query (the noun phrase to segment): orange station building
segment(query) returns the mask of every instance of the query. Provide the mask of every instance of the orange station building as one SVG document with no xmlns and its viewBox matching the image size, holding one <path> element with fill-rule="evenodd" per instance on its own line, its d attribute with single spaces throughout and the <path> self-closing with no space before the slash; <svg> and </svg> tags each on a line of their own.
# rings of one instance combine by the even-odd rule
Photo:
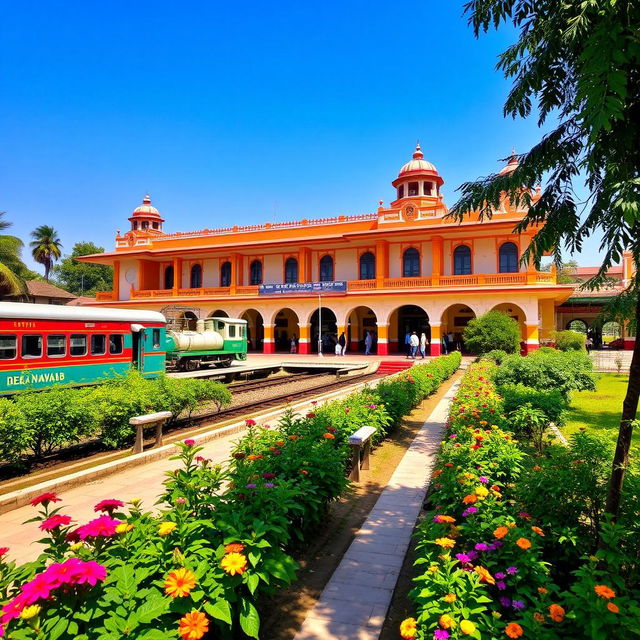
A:
<svg viewBox="0 0 640 640">
<path fill-rule="evenodd" d="M 163 231 L 164 220 L 147 195 L 129 218 L 132 227 L 125 234 L 117 233 L 115 251 L 82 258 L 86 261 L 114 266 L 113 291 L 98 293 L 96 304 L 162 310 L 168 317 L 192 323 L 201 316 L 224 315 L 248 319 L 250 349 L 267 353 L 289 350 L 293 339 L 300 353 L 317 352 L 319 339 L 325 351 L 333 351 L 333 342 L 343 331 L 348 341 L 347 350 L 363 352 L 366 332 L 374 337 L 374 351 L 381 355 L 403 350 L 407 331 L 424 332 L 429 340 L 431 356 L 441 353 L 444 335 L 459 345 L 462 331 L 470 319 L 495 308 L 516 318 L 521 328 L 523 351 L 530 351 L 549 338 L 556 325 L 556 309 L 572 295 L 575 285 L 557 285 L 555 271 L 537 271 L 533 265 L 520 265 L 520 257 L 530 240 L 530 234 L 513 234 L 513 228 L 526 212 L 514 208 L 506 198 L 490 221 L 471 216 L 460 224 L 446 217 L 448 210 L 440 191 L 444 181 L 433 164 L 425 159 L 418 144 L 411 160 L 403 165 L 393 183 L 395 198 L 387 208 L 382 202 L 375 213 L 221 228 L 173 233 Z M 513 171 L 518 164 L 515 155 L 501 171 Z M 312 284 L 320 282 L 325 289 L 319 297 Z M 267 284 L 288 285 L 283 287 L 263 287 Z"/>
</svg>

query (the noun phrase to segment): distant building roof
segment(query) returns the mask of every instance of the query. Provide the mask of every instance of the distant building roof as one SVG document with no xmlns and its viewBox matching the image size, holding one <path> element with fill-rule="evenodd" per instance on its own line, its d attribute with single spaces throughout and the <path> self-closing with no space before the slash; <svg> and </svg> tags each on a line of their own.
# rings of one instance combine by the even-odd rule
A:
<svg viewBox="0 0 640 640">
<path fill-rule="evenodd" d="M 575 270 L 575 275 L 581 277 L 592 277 L 596 275 L 599 271 L 599 267 L 595 266 L 590 266 L 586 267 L 577 267 Z M 623 269 L 622 265 L 611 267 L 607 272 L 608 277 L 620 276 L 622 279 L 623 273 Z"/>
<path fill-rule="evenodd" d="M 72 300 L 77 297 L 73 294 L 68 292 L 46 281 L 34 280 L 26 282 L 27 291 L 30 296 L 39 297 L 60 298 Z"/>
<path fill-rule="evenodd" d="M 66 303 L 66 306 L 77 306 L 90 305 L 96 302 L 96 297 L 80 296 Z"/>
</svg>

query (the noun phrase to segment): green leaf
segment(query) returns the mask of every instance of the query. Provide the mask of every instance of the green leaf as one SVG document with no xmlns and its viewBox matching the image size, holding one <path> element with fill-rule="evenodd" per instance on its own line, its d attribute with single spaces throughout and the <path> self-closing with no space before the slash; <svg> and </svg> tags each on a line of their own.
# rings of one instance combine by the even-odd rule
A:
<svg viewBox="0 0 640 640">
<path fill-rule="evenodd" d="M 245 634 L 250 637 L 258 640 L 259 636 L 260 618 L 257 610 L 253 604 L 250 601 L 243 599 L 239 618 L 241 627 Z"/>
<path fill-rule="evenodd" d="M 207 602 L 204 604 L 204 608 L 211 616 L 224 622 L 231 626 L 232 624 L 231 608 L 229 604 L 226 600 L 219 600 L 213 603 Z"/>
<path fill-rule="evenodd" d="M 157 595 L 155 598 L 145 601 L 140 607 L 137 612 L 138 618 L 141 623 L 149 623 L 168 611 L 170 603 L 167 599 Z"/>
<path fill-rule="evenodd" d="M 142 635 L 136 637 L 140 640 L 174 640 L 176 634 L 153 629 L 145 631 Z"/>
<path fill-rule="evenodd" d="M 249 589 L 252 595 L 254 594 L 259 584 L 260 580 L 259 576 L 256 574 L 252 574 L 248 576 L 247 583 Z"/>
</svg>

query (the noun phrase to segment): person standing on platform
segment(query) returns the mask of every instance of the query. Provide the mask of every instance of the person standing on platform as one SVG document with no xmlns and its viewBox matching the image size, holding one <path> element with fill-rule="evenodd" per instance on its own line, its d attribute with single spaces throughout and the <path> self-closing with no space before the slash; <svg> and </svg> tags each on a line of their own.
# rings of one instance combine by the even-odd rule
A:
<svg viewBox="0 0 640 640">
<path fill-rule="evenodd" d="M 449 351 L 454 351 L 456 347 L 455 346 L 455 338 L 453 332 L 449 332 L 448 334 L 447 332 L 447 336 Z"/>
<path fill-rule="evenodd" d="M 371 332 L 367 331 L 366 333 L 365 340 L 365 355 L 370 355 L 373 342 L 373 338 Z"/>
<path fill-rule="evenodd" d="M 448 355 L 448 342 L 447 335 L 448 334 L 444 333 L 441 339 L 442 347 L 444 355 Z"/>
<path fill-rule="evenodd" d="M 425 359 L 426 352 L 426 348 L 428 343 L 428 341 L 424 332 L 422 332 L 420 337 L 420 341 L 419 346 L 422 360 L 423 359 Z"/>
<path fill-rule="evenodd" d="M 420 342 L 417 334 L 415 331 L 410 334 L 410 340 L 411 358 L 415 360 L 416 356 Z"/>
<path fill-rule="evenodd" d="M 290 344 L 290 353 L 292 354 L 296 354 L 297 352 L 297 347 L 296 338 L 295 334 L 294 334 L 291 339 Z"/>
<path fill-rule="evenodd" d="M 345 355 L 346 349 L 346 337 L 344 332 L 342 332 L 338 340 L 338 343 L 340 347 L 340 355 Z"/>
<path fill-rule="evenodd" d="M 411 354 L 411 332 L 407 330 L 405 337 L 405 346 L 406 354 L 407 358 L 409 358 Z"/>
</svg>

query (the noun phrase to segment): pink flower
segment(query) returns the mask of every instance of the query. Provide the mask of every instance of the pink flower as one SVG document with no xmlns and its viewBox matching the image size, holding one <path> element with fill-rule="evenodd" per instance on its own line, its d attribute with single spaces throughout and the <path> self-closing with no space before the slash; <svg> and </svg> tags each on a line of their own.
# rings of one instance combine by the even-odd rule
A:
<svg viewBox="0 0 640 640">
<path fill-rule="evenodd" d="M 77 584 L 88 584 L 92 586 L 95 586 L 97 582 L 105 580 L 107 573 L 105 567 L 94 561 L 89 561 L 85 562 L 82 562 L 76 574 Z"/>
<path fill-rule="evenodd" d="M 65 526 L 71 524 L 71 517 L 67 515 L 57 515 L 52 516 L 45 520 L 40 523 L 39 528 L 44 531 L 53 531 L 61 526 Z"/>
<path fill-rule="evenodd" d="M 22 610 L 28 604 L 24 594 L 20 592 L 20 594 L 4 605 L 2 608 L 3 616 L 0 618 L 0 622 L 4 625 L 12 619 L 19 617 Z"/>
<path fill-rule="evenodd" d="M 0 558 L 1 558 L 8 553 L 9 549 L 8 547 L 0 547 Z"/>
<path fill-rule="evenodd" d="M 246 426 L 254 426 L 256 425 L 256 421 L 252 419 L 246 419 L 245 422 Z"/>
<path fill-rule="evenodd" d="M 62 499 L 58 497 L 56 493 L 50 492 L 46 492 L 32 499 L 30 503 L 32 506 L 36 506 L 43 503 L 46 507 L 50 502 L 58 502 Z"/>
<path fill-rule="evenodd" d="M 188 439 L 184 440 L 184 444 L 188 447 L 191 447 L 195 445 L 195 440 L 193 439 Z"/>
<path fill-rule="evenodd" d="M 32 604 L 41 599 L 46 599 L 49 597 L 51 590 L 55 588 L 46 572 L 41 574 L 37 574 L 31 581 L 22 586 L 22 590 L 25 600 L 25 604 Z"/>
<path fill-rule="evenodd" d="M 49 581 L 52 588 L 56 588 L 64 584 L 75 584 L 75 575 L 79 565 L 82 561 L 77 558 L 69 558 L 68 560 L 62 563 L 55 563 L 49 566 L 44 573 Z"/>
<path fill-rule="evenodd" d="M 115 509 L 124 507 L 124 503 L 117 499 L 105 499 L 100 502 L 94 506 L 94 511 L 97 512 L 105 511 L 111 514 Z"/>
<path fill-rule="evenodd" d="M 90 538 L 111 536 L 115 534 L 117 525 L 121 523 L 107 515 L 103 515 L 78 528 L 74 532 L 80 540 Z"/>
</svg>

